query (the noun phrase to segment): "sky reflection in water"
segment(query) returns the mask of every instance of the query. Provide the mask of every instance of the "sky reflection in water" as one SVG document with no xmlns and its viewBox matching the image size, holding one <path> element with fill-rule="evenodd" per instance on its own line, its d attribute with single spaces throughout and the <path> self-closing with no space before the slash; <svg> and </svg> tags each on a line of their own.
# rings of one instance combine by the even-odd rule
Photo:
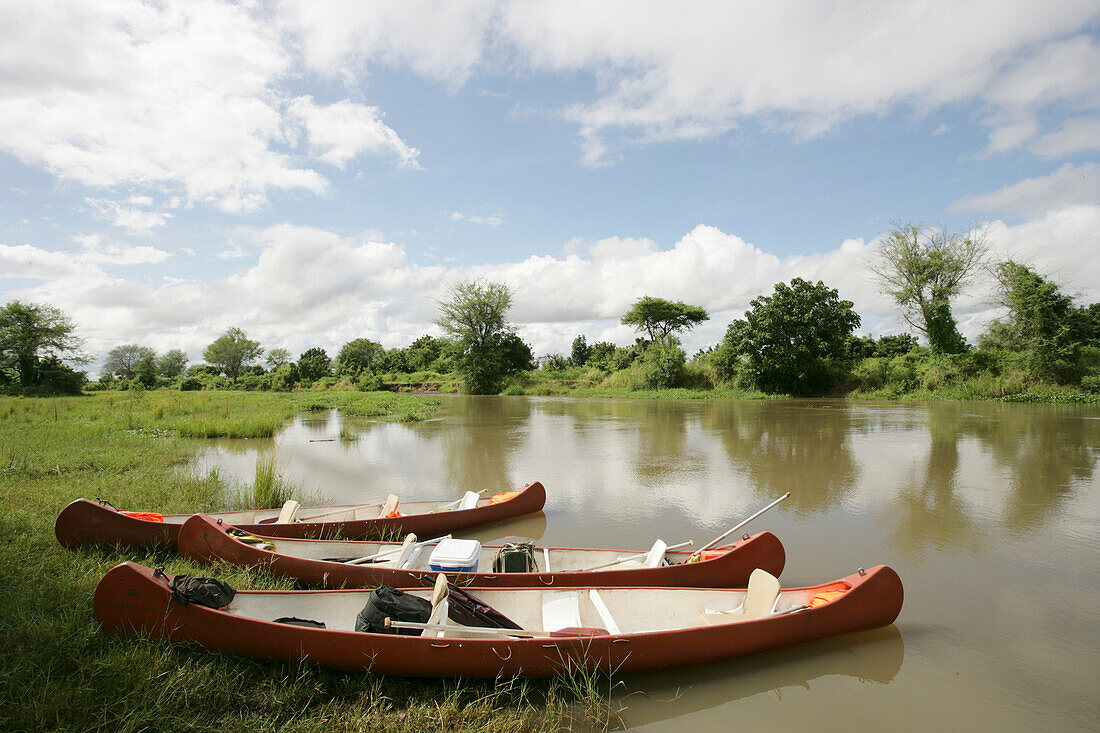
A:
<svg viewBox="0 0 1100 733">
<path fill-rule="evenodd" d="M 746 529 L 775 531 L 788 549 L 784 585 L 817 584 L 881 562 L 897 569 L 906 585 L 906 604 L 895 627 L 701 668 L 627 677 L 618 690 L 627 724 L 640 730 L 713 729 L 759 723 L 770 728 L 840 724 L 852 712 L 894 729 L 992 727 L 1011 730 L 1096 727 L 1100 698 L 1095 681 L 1100 675 L 1100 494 L 1095 466 L 1100 455 L 1100 412 L 1095 408 L 978 403 L 872 404 L 837 401 L 672 401 L 454 397 L 446 399 L 439 419 L 412 425 L 353 421 L 361 435 L 353 442 L 339 440 L 341 416 L 322 413 L 297 419 L 273 441 L 218 441 L 194 462 L 200 472 L 215 465 L 234 482 L 250 481 L 258 452 L 275 450 L 283 475 L 323 502 L 368 501 L 392 492 L 409 499 L 457 497 L 467 489 L 501 490 L 539 479 L 549 492 L 544 514 L 471 533 L 485 542 L 512 535 L 530 537 L 544 544 L 644 548 L 655 539 L 704 542 L 789 490 L 792 497 Z"/>
</svg>

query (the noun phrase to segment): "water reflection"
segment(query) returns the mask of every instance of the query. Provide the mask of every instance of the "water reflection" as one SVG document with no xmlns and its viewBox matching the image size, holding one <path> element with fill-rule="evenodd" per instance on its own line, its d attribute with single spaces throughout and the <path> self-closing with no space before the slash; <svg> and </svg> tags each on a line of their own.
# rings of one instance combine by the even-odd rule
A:
<svg viewBox="0 0 1100 733">
<path fill-rule="evenodd" d="M 344 419 L 335 414 L 313 414 L 295 421 L 273 441 L 215 441 L 195 465 L 219 467 L 227 477 L 250 482 L 258 452 L 273 449 L 287 477 L 328 502 L 372 501 L 393 492 L 407 498 L 457 498 L 465 490 L 512 488 L 535 479 L 544 482 L 549 496 L 544 513 L 473 533 L 485 542 L 521 535 L 548 545 L 648 547 L 655 539 L 705 541 L 789 490 L 791 498 L 753 524 L 752 530 L 772 529 L 788 548 L 784 585 L 812 584 L 847 575 L 858 565 L 891 564 L 903 578 L 907 598 L 896 629 L 879 636 L 847 637 L 716 665 L 630 678 L 627 722 L 643 729 L 758 727 L 765 729 L 838 727 L 848 707 L 857 707 L 883 728 L 1094 728 L 1100 700 L 1094 681 L 1100 668 L 1100 480 L 1100 409 L 979 403 L 880 404 L 833 401 L 671 401 L 453 397 L 445 400 L 439 419 L 410 425 L 352 420 L 360 435 L 354 441 L 337 441 Z"/>
<path fill-rule="evenodd" d="M 791 491 L 789 505 L 804 513 L 822 511 L 839 502 L 856 486 L 860 472 L 849 442 L 850 425 L 848 411 L 842 403 L 794 401 L 737 402 L 734 410 L 723 404 L 713 404 L 704 416 L 703 425 L 721 440 L 734 466 L 761 499 L 770 500 Z"/>
<path fill-rule="evenodd" d="M 532 408 L 527 400 L 504 400 L 488 397 L 472 398 L 457 400 L 447 417 L 448 422 L 462 424 L 462 430 L 447 430 L 435 436 L 439 443 L 437 449 L 442 451 L 447 482 L 456 487 L 500 488 L 509 487 L 515 482 L 510 467 L 512 457 L 529 438 L 529 425 Z M 531 479 L 518 481 L 524 484 Z"/>
<path fill-rule="evenodd" d="M 791 687 L 810 691 L 823 677 L 844 676 L 861 685 L 890 683 L 901 669 L 905 654 L 905 644 L 898 628 L 892 625 L 884 628 L 718 663 L 656 673 L 632 675 L 625 678 L 623 688 L 615 697 L 615 703 L 624 708 L 621 717 L 629 728 L 681 730 L 690 725 L 693 718 L 735 720 L 737 716 L 734 708 L 720 709 L 756 695 L 765 695 L 778 702 Z M 662 722 L 672 722 L 669 726 L 656 726 Z M 712 730 L 704 724 L 699 730 Z"/>
<path fill-rule="evenodd" d="M 928 448 L 923 470 L 916 472 L 909 480 L 901 482 L 897 503 L 900 508 L 900 516 L 895 537 L 896 547 L 910 554 L 921 552 L 925 543 L 947 544 L 972 549 L 981 539 L 981 533 L 968 515 L 967 506 L 956 494 L 960 462 L 961 423 L 954 405 L 928 412 L 926 426 Z"/>
<path fill-rule="evenodd" d="M 1063 504 L 1074 497 L 1074 487 L 1093 478 L 1100 442 L 1100 420 L 1081 420 L 1077 411 L 1021 406 L 1027 418 L 1013 429 L 1003 420 L 968 420 L 964 428 L 980 440 L 992 453 L 997 463 L 1010 473 L 1012 490 L 1005 513 L 1007 523 L 1019 530 L 1034 528 L 1055 516 Z"/>
</svg>

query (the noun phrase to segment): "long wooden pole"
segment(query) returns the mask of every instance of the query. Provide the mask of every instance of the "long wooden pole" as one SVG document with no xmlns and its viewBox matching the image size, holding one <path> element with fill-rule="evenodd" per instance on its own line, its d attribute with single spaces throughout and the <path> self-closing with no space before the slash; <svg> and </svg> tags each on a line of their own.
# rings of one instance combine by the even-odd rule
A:
<svg viewBox="0 0 1100 733">
<path fill-rule="evenodd" d="M 359 505 L 353 505 L 320 514 L 312 515 L 302 518 L 296 520 L 296 523 L 302 523 L 309 522 L 343 513 L 360 510 L 366 507 L 375 506 L 371 504 L 363 504 Z"/>
<path fill-rule="evenodd" d="M 461 497 L 460 499 L 449 503 L 438 506 L 436 508 L 432 509 L 430 513 L 433 513 L 450 509 L 457 506 L 461 503 L 462 499 Z M 483 489 L 477 492 L 476 492 L 479 496 L 487 491 L 487 489 Z"/>
<path fill-rule="evenodd" d="M 692 557 L 696 556 L 708 549 L 714 546 L 727 537 L 743 527 L 781 502 L 790 496 L 790 492 L 788 492 L 781 497 L 733 527 L 707 544 L 692 553 Z"/>
<path fill-rule="evenodd" d="M 470 627 L 458 625 L 440 624 L 433 624 L 414 622 L 398 621 L 386 616 L 384 623 L 386 628 L 398 628 L 419 629 L 437 631 L 457 631 L 498 636 L 527 636 L 548 635 L 547 632 L 542 632 L 519 629 L 514 629 L 479 627 Z"/>
<path fill-rule="evenodd" d="M 639 553 L 618 559 L 614 561 L 590 568 L 584 568 L 576 572 L 588 572 L 601 569 L 646 556 L 649 551 L 644 551 Z M 666 547 L 666 552 L 693 545 L 694 541 L 690 540 L 676 545 Z"/>
<path fill-rule="evenodd" d="M 345 564 L 354 565 L 374 560 L 386 555 L 391 555 L 395 556 L 400 554 L 402 547 L 390 547 L 386 549 L 371 555 L 347 561 Z M 451 538 L 450 534 L 430 540 L 414 543 L 413 547 L 422 547 L 440 542 L 441 540 Z"/>
<path fill-rule="evenodd" d="M 514 629 L 479 627 L 444 624 L 434 624 L 398 621 L 386 616 L 383 624 L 388 628 L 397 628 L 420 629 L 431 631 L 450 631 L 498 636 L 574 638 L 578 636 L 594 636 L 611 635 L 604 629 L 575 628 L 568 631 L 562 630 L 549 632 L 520 629 Z"/>
</svg>

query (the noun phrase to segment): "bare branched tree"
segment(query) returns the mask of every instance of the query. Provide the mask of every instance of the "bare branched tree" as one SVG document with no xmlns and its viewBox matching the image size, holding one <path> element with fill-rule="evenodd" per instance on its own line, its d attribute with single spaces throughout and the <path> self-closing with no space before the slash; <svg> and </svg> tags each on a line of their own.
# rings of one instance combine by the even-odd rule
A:
<svg viewBox="0 0 1100 733">
<path fill-rule="evenodd" d="M 890 295 L 900 307 L 903 316 L 909 325 L 927 338 L 934 352 L 957 353 L 965 349 L 965 342 L 959 332 L 950 307 L 951 299 L 958 295 L 986 258 L 989 248 L 987 230 L 975 230 L 965 234 L 950 234 L 943 230 L 927 228 L 917 224 L 895 224 L 893 229 L 881 245 L 876 260 L 868 267 L 878 279 L 884 293 Z"/>
</svg>

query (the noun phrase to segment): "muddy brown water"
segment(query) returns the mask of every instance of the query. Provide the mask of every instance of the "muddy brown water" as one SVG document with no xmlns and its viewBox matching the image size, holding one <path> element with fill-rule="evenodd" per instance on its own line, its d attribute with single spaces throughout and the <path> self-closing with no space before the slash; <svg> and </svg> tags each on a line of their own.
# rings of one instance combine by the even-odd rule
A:
<svg viewBox="0 0 1100 733">
<path fill-rule="evenodd" d="M 673 401 L 447 397 L 437 419 L 412 425 L 348 420 L 361 433 L 353 442 L 338 439 L 343 418 L 334 413 L 297 418 L 272 441 L 216 441 L 195 460 L 197 471 L 216 466 L 230 481 L 249 482 L 259 453 L 274 450 L 282 475 L 327 503 L 380 500 L 392 492 L 409 499 L 458 498 L 466 489 L 499 491 L 539 479 L 549 494 L 544 513 L 468 534 L 485 542 L 518 535 L 551 545 L 647 548 L 655 540 L 705 542 L 789 490 L 792 496 L 745 530 L 773 530 L 787 547 L 787 565 L 781 579 L 788 586 L 818 584 L 882 562 L 898 570 L 905 585 L 905 605 L 895 626 L 716 664 L 623 677 L 612 693 L 628 729 L 642 731 L 779 730 L 1098 730 L 1100 717 L 1100 408 L 972 403 L 895 404 L 836 401 Z"/>
</svg>

